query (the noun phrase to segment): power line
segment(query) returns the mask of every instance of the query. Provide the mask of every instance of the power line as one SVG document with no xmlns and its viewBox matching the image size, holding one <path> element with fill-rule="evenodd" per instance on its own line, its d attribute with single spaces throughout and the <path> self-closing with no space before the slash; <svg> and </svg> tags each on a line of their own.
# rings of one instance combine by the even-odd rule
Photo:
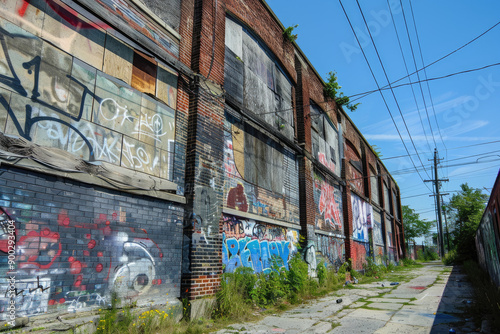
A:
<svg viewBox="0 0 500 334">
<path fill-rule="evenodd" d="M 449 150 L 452 150 L 464 148 L 477 146 L 489 144 L 496 143 L 500 142 L 500 140 L 496 141 L 495 141 L 480 143 L 469 145 L 457 147 L 447 149 Z M 397 156 L 385 158 L 381 158 L 380 160 L 388 160 L 398 158 L 406 157 L 409 155 L 399 155 L 401 156 Z M 413 155 L 415 155 L 414 153 Z"/>
<path fill-rule="evenodd" d="M 411 2 L 411 0 L 409 0 L 411 14 L 417 39 L 417 43 L 419 50 L 422 66 L 424 66 L 424 75 L 425 79 L 427 79 L 427 75 L 424 61 L 419 37 L 415 19 L 413 9 Z M 437 126 L 441 141 L 446 149 L 446 146 L 443 140 L 443 139 L 439 125 L 437 118 L 435 109 L 430 88 L 428 81 L 426 83 L 432 109 L 434 114 L 434 118 Z"/>
<path fill-rule="evenodd" d="M 393 23 L 393 27 L 395 31 L 399 47 L 404 64 L 407 75 L 409 75 L 409 72 L 407 64 L 405 59 L 398 32 L 396 26 L 393 14 L 391 5 L 389 4 L 389 0 L 387 0 L 387 5 L 388 5 L 392 23 Z M 410 85 L 412 93 L 420 120 L 424 134 L 429 150 L 431 150 L 431 149 L 425 128 L 422 118 L 420 110 L 416 97 L 414 89 L 411 81 L 411 77 L 409 77 Z"/>
<path fill-rule="evenodd" d="M 391 87 L 389 79 L 386 71 L 382 61 L 370 30 L 363 12 L 361 8 L 358 0 L 356 0 L 357 5 L 362 17 L 375 50 L 379 61 L 383 71 L 386 79 L 389 84 L 389 87 Z M 413 140 L 411 134 L 409 130 L 398 102 L 394 92 L 392 88 L 391 88 L 391 92 L 397 107 L 409 136 L 411 142 L 414 148 L 418 158 L 423 167 L 423 163 Z M 378 82 L 376 82 L 378 88 Z M 383 96 L 382 92 L 380 96 Z M 389 110 L 388 106 L 386 105 L 388 110 Z M 402 142 L 404 140 L 401 138 Z M 426 174 L 428 174 L 426 170 Z M 384 100 L 385 102 L 385 97 Z M 392 118 L 392 113 L 391 116 Z M 406 149 L 406 144 L 405 147 Z M 416 165 L 415 168 L 416 170 Z M 421 178 L 420 174 L 419 175 Z"/>
<path fill-rule="evenodd" d="M 440 58 L 432 62 L 418 70 L 412 73 L 408 76 L 401 77 L 401 78 L 383 87 L 384 88 L 388 87 L 393 84 L 398 82 L 418 72 L 435 64 L 457 52 L 468 45 L 472 43 L 493 29 L 499 25 L 500 25 L 500 21 L 499 21 L 491 27 L 484 32 L 479 35 L 465 44 L 451 52 Z M 359 97 L 359 98 L 353 100 L 350 102 L 353 102 L 363 97 Z M 374 92 L 370 92 L 365 95 L 366 96 L 371 94 Z"/>
<path fill-rule="evenodd" d="M 340 6 L 341 4 L 342 9 L 351 29 L 358 44 L 374 80 L 378 88 L 380 89 L 380 87 L 372 69 L 369 62 L 363 49 L 356 33 L 349 18 L 343 5 L 341 0 L 339 0 Z M 384 96 L 380 90 L 380 94 L 392 120 L 394 124 L 403 145 L 405 149 L 409 156 L 409 152 L 407 147 L 403 139 L 399 130 L 392 114 L 389 108 Z M 410 159 L 414 167 L 422 181 L 423 183 L 423 179 L 421 175 L 419 174 L 417 169 L 413 161 L 410 156 Z"/>
<path fill-rule="evenodd" d="M 402 12 L 405 26 L 409 43 L 413 61 L 416 70 L 418 69 L 416 61 L 412 43 L 410 36 L 405 13 L 404 8 L 402 2 L 402 0 L 399 0 L 400 2 Z M 431 124 L 427 106 L 422 87 L 422 83 L 419 83 L 419 86 L 427 118 L 435 147 L 437 146 L 436 143 L 434 133 Z M 416 72 L 418 81 L 420 81 L 420 75 L 418 71 Z"/>
<path fill-rule="evenodd" d="M 437 77 L 429 78 L 402 84 L 392 86 L 392 88 L 397 88 L 405 86 L 412 85 L 425 82 L 433 81 L 447 78 L 458 75 L 472 72 L 486 69 L 491 67 L 498 66 L 500 65 L 500 63 L 494 63 L 492 64 L 486 65 L 481 67 L 455 72 L 445 75 Z M 359 96 L 364 95 L 366 96 L 366 95 L 379 91 L 379 89 L 374 89 L 376 90 L 373 90 L 348 96 L 350 98 Z M 382 87 L 381 90 L 388 90 L 391 88 L 387 87 Z"/>
</svg>

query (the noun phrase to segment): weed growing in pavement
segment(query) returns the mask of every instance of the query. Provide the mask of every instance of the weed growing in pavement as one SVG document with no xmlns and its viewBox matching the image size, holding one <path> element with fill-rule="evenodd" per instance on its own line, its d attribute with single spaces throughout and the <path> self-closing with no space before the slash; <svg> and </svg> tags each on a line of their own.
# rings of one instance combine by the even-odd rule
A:
<svg viewBox="0 0 500 334">
<path fill-rule="evenodd" d="M 473 313 L 476 320 L 479 321 L 486 315 L 490 315 L 493 321 L 492 328 L 500 328 L 500 288 L 496 287 L 494 283 L 492 283 L 488 274 L 474 261 L 468 260 L 463 263 L 463 267 L 468 279 L 472 284 L 474 288 L 475 302 L 470 309 Z"/>
</svg>

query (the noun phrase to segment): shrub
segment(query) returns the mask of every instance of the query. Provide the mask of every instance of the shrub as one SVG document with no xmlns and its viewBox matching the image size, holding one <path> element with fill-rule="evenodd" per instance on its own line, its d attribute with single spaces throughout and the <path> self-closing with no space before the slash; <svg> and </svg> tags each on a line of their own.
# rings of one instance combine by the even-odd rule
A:
<svg viewBox="0 0 500 334">
<path fill-rule="evenodd" d="M 287 283 L 287 272 L 285 268 L 280 265 L 282 261 L 276 257 L 271 258 L 271 263 L 272 263 L 270 272 L 266 274 L 262 273 L 258 275 L 258 279 L 253 290 L 250 293 L 253 301 L 260 306 L 274 305 L 282 298 L 286 296 L 289 291 L 289 287 Z"/>
<path fill-rule="evenodd" d="M 447 253 L 443 259 L 443 263 L 446 265 L 452 265 L 457 263 L 458 258 L 456 250 L 451 250 L 451 251 Z"/>
<path fill-rule="evenodd" d="M 382 271 L 381 266 L 376 264 L 374 260 L 370 257 L 368 257 L 366 263 L 363 263 L 364 275 L 370 277 L 375 276 L 378 272 Z"/>
<path fill-rule="evenodd" d="M 404 266 L 413 266 L 417 264 L 416 261 L 410 258 L 403 258 L 402 261 Z"/>
<path fill-rule="evenodd" d="M 308 265 L 303 259 L 300 253 L 297 252 L 289 261 L 289 270 L 287 274 L 291 292 L 296 293 L 302 290 L 308 278 Z"/>
<path fill-rule="evenodd" d="M 252 300 L 251 293 L 257 281 L 257 277 L 253 272 L 253 268 L 243 267 L 238 267 L 234 273 L 226 273 L 222 276 L 220 288 L 216 294 L 216 304 L 211 317 L 218 318 L 226 318 L 224 317 L 237 318 L 244 317 L 248 307 L 248 302 Z"/>
<path fill-rule="evenodd" d="M 316 270 L 320 286 L 323 286 L 326 282 L 328 274 L 328 271 L 326 265 L 324 261 L 320 261 L 317 265 L 317 266 Z"/>
</svg>

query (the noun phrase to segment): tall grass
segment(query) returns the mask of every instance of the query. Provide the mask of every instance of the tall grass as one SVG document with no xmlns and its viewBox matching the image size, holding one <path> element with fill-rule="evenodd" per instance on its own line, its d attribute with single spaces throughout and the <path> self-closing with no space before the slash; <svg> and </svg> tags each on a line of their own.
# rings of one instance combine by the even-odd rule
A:
<svg viewBox="0 0 500 334">
<path fill-rule="evenodd" d="M 475 313 L 477 319 L 481 319 L 486 314 L 491 315 L 493 319 L 493 328 L 500 328 L 500 288 L 498 287 L 491 281 L 489 275 L 474 261 L 468 260 L 463 263 L 464 271 L 474 287 L 474 291 L 476 303 L 474 305 L 473 310 Z"/>
<path fill-rule="evenodd" d="M 211 313 L 212 320 L 189 320 L 190 304 L 188 300 L 183 300 L 184 317 L 181 322 L 176 322 L 173 318 L 173 311 L 146 310 L 141 313 L 132 307 L 117 309 L 115 304 L 111 309 L 101 311 L 101 318 L 96 331 L 100 334 L 137 333 L 170 333 L 179 334 L 183 333 L 194 334 L 207 332 L 207 326 L 212 330 L 223 327 L 229 323 L 242 322 L 254 320 L 263 312 L 277 313 L 288 308 L 292 305 L 330 293 L 341 288 L 345 282 L 347 271 L 354 275 L 362 282 L 365 278 L 359 273 L 353 271 L 348 260 L 341 266 L 337 272 L 331 267 L 327 267 L 323 261 L 319 262 L 316 268 L 317 278 L 310 278 L 308 265 L 302 258 L 301 254 L 297 253 L 289 261 L 289 270 L 284 269 L 280 258 L 273 258 L 271 262 L 271 268 L 264 273 L 255 274 L 252 268 L 240 267 L 236 269 L 234 273 L 226 273 L 222 275 L 220 288 L 216 294 L 216 300 Z M 366 274 L 382 276 L 387 271 L 387 267 L 369 261 L 365 268 Z M 395 271 L 400 268 L 392 267 Z"/>
</svg>

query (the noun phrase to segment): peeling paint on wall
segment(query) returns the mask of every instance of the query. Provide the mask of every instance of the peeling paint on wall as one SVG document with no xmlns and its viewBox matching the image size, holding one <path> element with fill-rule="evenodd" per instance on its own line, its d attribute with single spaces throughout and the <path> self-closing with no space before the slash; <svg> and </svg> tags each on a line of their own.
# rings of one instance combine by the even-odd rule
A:
<svg viewBox="0 0 500 334">
<path fill-rule="evenodd" d="M 317 251 L 320 257 L 324 259 L 326 264 L 334 267 L 338 269 L 342 264 L 345 260 L 345 243 L 344 239 L 333 237 L 328 236 L 320 234 L 316 234 L 317 238 Z"/>
</svg>

